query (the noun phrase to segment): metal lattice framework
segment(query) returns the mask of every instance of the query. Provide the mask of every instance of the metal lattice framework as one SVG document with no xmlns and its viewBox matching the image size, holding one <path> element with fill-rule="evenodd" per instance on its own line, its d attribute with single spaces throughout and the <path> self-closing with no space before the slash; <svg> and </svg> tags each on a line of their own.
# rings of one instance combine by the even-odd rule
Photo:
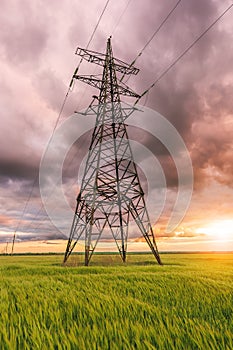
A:
<svg viewBox="0 0 233 350">
<path fill-rule="evenodd" d="M 129 221 L 133 219 L 160 265 L 161 263 L 147 209 L 145 203 L 144 195 L 131 149 L 124 120 L 132 113 L 132 108 L 125 109 L 121 107 L 120 95 L 132 96 L 138 98 L 139 96 L 126 86 L 118 84 L 116 72 L 124 74 L 137 74 L 139 70 L 113 57 L 111 42 L 111 38 L 108 38 L 106 54 L 102 54 L 78 48 L 76 53 L 86 60 L 103 66 L 103 73 L 101 81 L 91 76 L 80 76 L 75 73 L 73 77 L 99 89 L 98 104 L 95 109 L 90 106 L 86 111 L 96 110 L 96 121 L 88 154 L 80 191 L 77 200 L 77 204 L 64 258 L 65 263 L 81 237 L 85 236 L 85 265 L 88 265 L 100 238 L 105 230 L 110 230 L 123 261 L 126 261 L 127 244 Z"/>
</svg>

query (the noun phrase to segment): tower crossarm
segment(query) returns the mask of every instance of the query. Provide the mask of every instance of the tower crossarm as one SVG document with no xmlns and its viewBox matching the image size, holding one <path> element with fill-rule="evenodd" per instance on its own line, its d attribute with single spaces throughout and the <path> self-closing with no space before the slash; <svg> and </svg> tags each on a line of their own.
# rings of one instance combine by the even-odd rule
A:
<svg viewBox="0 0 233 350">
<path fill-rule="evenodd" d="M 101 89 L 102 85 L 102 81 L 101 79 L 97 79 L 95 76 L 89 75 L 91 76 L 83 75 L 74 75 L 73 78 L 79 80 L 88 84 L 96 88 Z M 139 95 L 129 88 L 130 87 L 119 85 L 113 85 L 113 87 L 118 89 L 118 93 L 121 95 L 133 97 L 137 98 L 141 96 Z"/>
<path fill-rule="evenodd" d="M 106 54 L 100 53 L 93 51 L 85 49 L 79 48 L 79 46 L 76 50 L 76 54 L 80 56 L 87 61 L 102 66 L 104 66 L 106 58 Z M 120 60 L 116 58 L 114 58 L 114 66 L 115 70 L 125 75 L 126 74 L 130 74 L 137 75 L 139 71 L 139 69 Z"/>
</svg>

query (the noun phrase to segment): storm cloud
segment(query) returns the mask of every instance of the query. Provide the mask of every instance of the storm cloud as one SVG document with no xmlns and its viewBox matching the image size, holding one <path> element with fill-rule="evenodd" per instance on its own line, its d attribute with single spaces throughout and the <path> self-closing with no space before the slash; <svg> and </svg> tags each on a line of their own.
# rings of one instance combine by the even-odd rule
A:
<svg viewBox="0 0 233 350">
<path fill-rule="evenodd" d="M 39 237 L 43 239 L 63 237 L 47 219 L 40 197 L 39 184 L 35 179 L 39 171 L 41 158 L 52 132 L 74 71 L 80 60 L 74 53 L 77 46 L 85 47 L 96 24 L 105 2 L 92 1 L 90 11 L 90 3 L 72 0 L 34 2 L 27 0 L 3 0 L 1 4 L 0 61 L 1 80 L 0 91 L 1 98 L 0 159 L 1 212 L 0 221 L 2 234 L 14 231 L 21 217 L 23 209 L 34 182 L 34 189 L 19 231 L 22 239 Z M 208 193 L 213 193 L 215 203 L 224 202 L 225 215 L 232 218 L 233 180 L 233 148 L 232 144 L 233 126 L 233 74 L 232 70 L 233 52 L 233 31 L 232 20 L 233 10 L 231 9 L 155 86 L 140 102 L 157 111 L 171 122 L 183 138 L 192 158 L 194 173 L 194 190 L 193 203 L 184 223 L 187 228 L 177 236 L 191 238 L 196 234 L 191 230 L 196 227 L 198 220 L 198 208 L 209 204 Z M 140 94 L 183 52 L 232 1 L 201 1 L 189 0 L 182 1 L 166 23 L 139 57 L 135 64 L 140 70 L 138 75 L 130 78 L 127 84 Z M 116 57 L 131 63 L 174 5 L 176 1 L 156 2 L 152 0 L 130 2 L 124 13 L 126 1 L 121 0 L 116 2 L 110 1 L 89 48 L 104 53 L 107 38 L 112 35 L 113 52 Z M 168 150 L 157 140 L 147 133 L 131 128 L 129 132 L 133 139 L 140 141 L 156 156 L 164 170 L 168 188 L 168 202 L 161 218 L 161 230 L 172 206 L 177 188 L 177 172 Z M 70 205 L 74 208 L 77 188 L 74 184 L 78 167 L 88 148 L 90 133 L 88 133 L 73 145 L 64 163 L 63 175 L 64 191 Z M 81 110 L 89 105 L 94 90 L 77 81 L 68 97 L 60 120 L 65 120 L 76 110 Z M 80 68 L 80 74 L 96 74 L 101 71 L 93 65 L 83 62 Z M 35 230 L 43 218 L 45 223 Z M 210 215 L 216 210 L 210 205 Z"/>
</svg>

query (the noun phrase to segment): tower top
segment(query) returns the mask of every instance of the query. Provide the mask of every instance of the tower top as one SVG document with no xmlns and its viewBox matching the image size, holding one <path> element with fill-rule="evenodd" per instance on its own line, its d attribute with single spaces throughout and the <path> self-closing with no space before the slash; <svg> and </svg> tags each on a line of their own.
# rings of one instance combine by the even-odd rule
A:
<svg viewBox="0 0 233 350">
<path fill-rule="evenodd" d="M 106 53 L 101 53 L 94 51 L 85 49 L 78 47 L 76 50 L 75 54 L 79 55 L 81 57 L 85 60 L 91 63 L 94 63 L 101 66 L 104 66 L 105 61 L 106 57 Z M 139 71 L 139 69 L 130 64 L 126 63 L 118 58 L 114 58 L 115 70 L 123 74 L 127 75 L 134 74 L 132 75 L 137 75 Z M 111 36 L 110 36 L 107 41 L 107 45 L 110 45 L 111 48 Z"/>
<path fill-rule="evenodd" d="M 97 64 L 104 67 L 103 76 L 101 80 L 92 75 L 78 75 L 76 70 L 73 76 L 72 81 L 75 79 L 80 80 L 102 91 L 103 87 L 103 81 L 108 80 L 108 75 L 107 70 L 111 71 L 110 76 L 114 75 L 114 81 L 111 81 L 111 85 L 115 91 L 119 95 L 123 95 L 137 98 L 141 97 L 131 89 L 125 84 L 121 83 L 117 80 L 116 71 L 124 75 L 128 75 L 132 74 L 135 75 L 139 73 L 139 69 L 118 59 L 113 57 L 111 42 L 111 37 L 109 37 L 107 41 L 107 48 L 105 54 L 96 52 L 91 50 L 83 49 L 79 47 L 77 48 L 76 53 L 78 55 L 88 62 Z"/>
</svg>

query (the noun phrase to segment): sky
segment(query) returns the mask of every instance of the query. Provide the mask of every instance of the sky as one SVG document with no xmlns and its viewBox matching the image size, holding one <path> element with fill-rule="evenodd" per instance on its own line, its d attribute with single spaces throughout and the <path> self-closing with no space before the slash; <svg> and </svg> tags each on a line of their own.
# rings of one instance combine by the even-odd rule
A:
<svg viewBox="0 0 233 350">
<path fill-rule="evenodd" d="M 25 240 L 47 240 L 67 238 L 63 231 L 71 224 L 56 205 L 56 197 L 52 194 L 49 199 L 54 207 L 54 215 L 59 216 L 62 230 L 57 229 L 50 221 L 42 205 L 38 177 L 42 157 L 52 133 L 73 74 L 79 62 L 79 57 L 74 53 L 77 47 L 86 47 L 106 2 L 99 0 L 86 1 L 74 0 L 47 1 L 43 0 L 1 0 L 0 61 L 1 84 L 0 89 L 1 122 L 0 135 L 0 242 L 10 242 L 16 229 L 18 242 Z M 232 143 L 233 127 L 233 74 L 232 70 L 233 54 L 233 8 L 168 72 L 141 102 L 162 115 L 173 125 L 184 140 L 192 161 L 194 176 L 193 195 L 188 209 L 181 223 L 171 232 L 166 232 L 166 228 L 178 188 L 174 164 L 166 148 L 147 134 L 143 137 L 131 131 L 135 139 L 151 150 L 163 169 L 166 179 L 167 201 L 161 216 L 154 225 L 159 250 L 233 250 L 233 147 Z M 152 84 L 156 79 L 233 1 L 227 0 L 183 0 L 134 64 L 140 71 L 138 75 L 130 78 L 127 84 L 140 94 Z M 91 50 L 105 52 L 107 39 L 111 34 L 114 56 L 126 62 L 132 62 L 175 4 L 174 0 L 158 1 L 122 0 L 116 1 L 110 0 L 89 46 Z M 89 133 L 71 149 L 64 164 L 63 175 L 63 190 L 70 206 L 74 210 L 78 188 L 75 181 L 79 164 L 84 156 Z M 59 121 L 60 130 L 68 117 L 89 105 L 94 90 L 77 81 L 67 99 Z M 96 74 L 100 72 L 94 65 L 83 62 L 80 67 L 80 74 Z M 139 235 L 133 235 L 130 239 L 131 244 L 136 243 L 144 247 Z M 31 200 L 25 208 L 29 195 Z"/>
</svg>

